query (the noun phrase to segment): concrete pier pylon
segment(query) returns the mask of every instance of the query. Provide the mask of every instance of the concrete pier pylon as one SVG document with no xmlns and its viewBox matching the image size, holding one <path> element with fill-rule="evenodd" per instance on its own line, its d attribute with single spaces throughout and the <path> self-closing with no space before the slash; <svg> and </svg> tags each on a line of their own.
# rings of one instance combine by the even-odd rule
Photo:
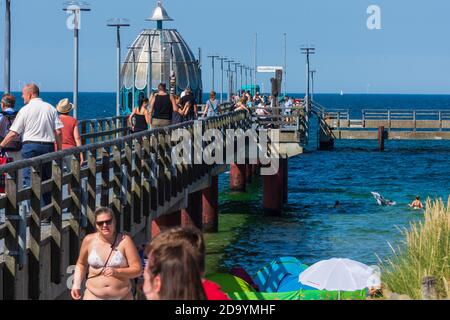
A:
<svg viewBox="0 0 450 320">
<path fill-rule="evenodd" d="M 281 215 L 284 201 L 285 198 L 287 201 L 287 159 L 280 159 L 280 165 L 278 171 L 275 175 L 269 176 L 263 176 L 263 208 L 266 215 L 277 216 Z"/>
<path fill-rule="evenodd" d="M 211 182 L 211 187 L 207 188 L 202 191 L 202 210 L 203 228 L 204 232 L 213 233 L 217 233 L 219 225 L 219 206 L 218 202 L 219 198 L 218 185 L 218 176 L 213 176 Z"/>
</svg>

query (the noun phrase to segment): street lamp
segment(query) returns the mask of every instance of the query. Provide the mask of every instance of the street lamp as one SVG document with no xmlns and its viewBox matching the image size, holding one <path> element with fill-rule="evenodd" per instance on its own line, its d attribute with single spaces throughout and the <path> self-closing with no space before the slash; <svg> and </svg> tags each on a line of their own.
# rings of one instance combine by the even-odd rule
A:
<svg viewBox="0 0 450 320">
<path fill-rule="evenodd" d="M 69 1 L 64 3 L 63 11 L 71 12 L 73 17 L 73 25 L 67 27 L 74 30 L 74 79 L 73 98 L 74 114 L 74 118 L 77 118 L 78 104 L 78 92 L 79 70 L 79 39 L 80 19 L 82 11 L 87 12 L 91 11 L 89 4 L 86 2 Z"/>
<path fill-rule="evenodd" d="M 120 101 L 121 79 L 121 48 L 120 27 L 129 27 L 130 25 L 129 20 L 117 18 L 114 18 L 107 21 L 107 27 L 116 27 L 116 38 L 117 60 L 117 86 L 116 91 L 117 89 L 116 96 L 116 116 L 119 117 L 120 115 L 121 104 Z"/>
<path fill-rule="evenodd" d="M 315 54 L 315 48 L 311 46 L 304 46 L 301 48 L 302 52 L 302 53 L 306 55 L 306 98 L 306 109 L 307 113 L 309 113 L 310 105 L 310 56 L 311 54 Z"/>
<path fill-rule="evenodd" d="M 208 58 L 211 58 L 212 62 L 212 91 L 216 90 L 215 89 L 215 59 L 221 57 L 218 55 L 209 55 Z"/>
<path fill-rule="evenodd" d="M 6 0 L 5 3 L 5 46 L 4 51 L 5 49 L 4 56 L 4 93 L 10 93 L 10 86 L 11 54 L 11 0 Z"/>
<path fill-rule="evenodd" d="M 231 98 L 233 89 L 232 76 L 231 64 L 235 62 L 234 61 L 230 59 L 227 59 L 226 61 L 228 64 L 227 74 L 228 78 L 228 99 L 231 103 Z"/>
<path fill-rule="evenodd" d="M 233 63 L 234 66 L 235 64 L 235 72 L 236 76 L 235 87 L 235 93 L 238 94 L 238 82 L 237 84 L 238 80 L 237 82 L 238 74 L 238 68 L 241 64 L 237 62 Z"/>
<path fill-rule="evenodd" d="M 221 61 L 221 96 L 220 101 L 222 105 L 223 101 L 224 85 L 224 61 L 227 61 L 227 58 L 225 57 L 220 57 L 217 59 Z"/>
<path fill-rule="evenodd" d="M 317 71 L 316 70 L 312 70 L 310 71 L 311 77 L 311 101 L 314 101 L 314 76 Z"/>
</svg>

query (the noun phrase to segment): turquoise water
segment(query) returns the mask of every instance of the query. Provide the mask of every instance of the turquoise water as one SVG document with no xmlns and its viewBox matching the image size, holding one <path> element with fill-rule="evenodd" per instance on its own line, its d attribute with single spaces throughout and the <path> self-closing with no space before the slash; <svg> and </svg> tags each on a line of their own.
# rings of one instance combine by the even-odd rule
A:
<svg viewBox="0 0 450 320">
<path fill-rule="evenodd" d="M 282 217 L 264 217 L 262 212 L 261 185 L 257 180 L 250 187 L 247 195 L 233 195 L 228 192 L 228 174 L 220 176 L 220 208 L 222 214 L 248 213 L 251 217 L 246 225 L 241 226 L 240 239 L 227 248 L 223 265 L 227 268 L 242 266 L 252 274 L 273 258 L 280 256 L 295 256 L 308 264 L 333 257 L 347 257 L 369 264 L 378 263 L 378 257 L 385 258 L 390 254 L 389 242 L 396 247 L 403 238 L 397 228 L 408 227 L 409 223 L 421 219 L 420 212 L 410 210 L 407 205 L 416 196 L 447 199 L 450 193 L 450 142 L 428 142 L 386 141 L 386 152 L 377 152 L 377 141 L 337 141 L 335 151 L 325 152 L 315 150 L 316 142 L 312 133 L 310 144 L 305 154 L 289 160 L 289 200 Z M 328 108 L 349 108 L 356 114 L 363 108 L 383 108 L 450 109 L 450 95 L 315 95 L 316 100 Z M 115 93 L 81 93 L 79 114 L 82 119 L 112 116 L 115 111 Z M 371 190 L 397 202 L 396 207 L 378 207 L 371 195 Z M 44 93 L 42 98 L 54 104 L 64 97 L 71 97 L 70 93 Z M 331 209 L 337 199 L 342 203 L 341 209 Z"/>
<path fill-rule="evenodd" d="M 377 141 L 337 141 L 335 151 L 325 152 L 315 150 L 316 142 L 313 135 L 307 153 L 289 160 L 289 200 L 282 217 L 265 217 L 261 209 L 261 181 L 254 182 L 251 188 L 252 197 L 246 201 L 237 195 L 227 195 L 221 202 L 222 213 L 231 214 L 244 211 L 252 215 L 247 225 L 241 226 L 240 239 L 228 248 L 223 263 L 225 268 L 241 266 L 253 274 L 260 268 L 277 256 L 294 256 L 307 264 L 334 257 L 351 258 L 367 264 L 375 264 L 391 254 L 390 243 L 396 248 L 403 240 L 400 230 L 409 226 L 410 222 L 419 220 L 423 217 L 420 211 L 411 210 L 408 205 L 417 194 L 422 198 L 442 198 L 446 201 L 450 193 L 450 142 L 418 141 L 386 141 L 386 152 L 377 152 Z M 355 95 L 351 96 L 321 95 L 316 98 L 322 104 L 334 108 L 349 108 L 356 114 L 363 108 L 391 108 L 450 109 L 450 96 Z M 371 196 L 370 191 L 379 192 L 384 196 L 397 202 L 395 207 L 379 207 Z M 222 194 L 227 194 L 229 179 L 224 175 L 220 181 Z M 341 203 L 341 209 L 331 208 L 338 199 Z"/>
</svg>

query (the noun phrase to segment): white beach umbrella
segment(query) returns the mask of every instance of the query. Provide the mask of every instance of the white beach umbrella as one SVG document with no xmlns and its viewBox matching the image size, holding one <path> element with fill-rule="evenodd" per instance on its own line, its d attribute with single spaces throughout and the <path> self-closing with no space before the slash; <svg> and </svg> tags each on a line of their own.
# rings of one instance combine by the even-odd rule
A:
<svg viewBox="0 0 450 320">
<path fill-rule="evenodd" d="M 376 270 L 362 263 L 348 259 L 333 258 L 333 259 L 321 261 L 313 265 L 300 274 L 299 281 L 303 284 L 320 290 L 337 291 L 354 291 L 361 290 L 370 286 L 375 282 L 374 277 L 380 277 L 376 274 Z"/>
</svg>

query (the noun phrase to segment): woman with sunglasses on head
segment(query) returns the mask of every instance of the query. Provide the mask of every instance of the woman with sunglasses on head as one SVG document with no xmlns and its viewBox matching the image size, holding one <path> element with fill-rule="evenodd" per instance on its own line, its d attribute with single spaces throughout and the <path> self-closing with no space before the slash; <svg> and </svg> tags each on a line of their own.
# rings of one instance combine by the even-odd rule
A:
<svg viewBox="0 0 450 320">
<path fill-rule="evenodd" d="M 115 217 L 109 208 L 98 208 L 95 213 L 95 220 L 97 232 L 89 235 L 84 238 L 75 270 L 73 287 L 71 293 L 73 299 L 78 300 L 82 299 L 81 292 L 81 284 L 86 272 L 88 273 L 83 300 L 133 300 L 131 280 L 141 275 L 141 262 L 135 245 L 133 241 L 129 236 L 117 233 Z"/>
</svg>

